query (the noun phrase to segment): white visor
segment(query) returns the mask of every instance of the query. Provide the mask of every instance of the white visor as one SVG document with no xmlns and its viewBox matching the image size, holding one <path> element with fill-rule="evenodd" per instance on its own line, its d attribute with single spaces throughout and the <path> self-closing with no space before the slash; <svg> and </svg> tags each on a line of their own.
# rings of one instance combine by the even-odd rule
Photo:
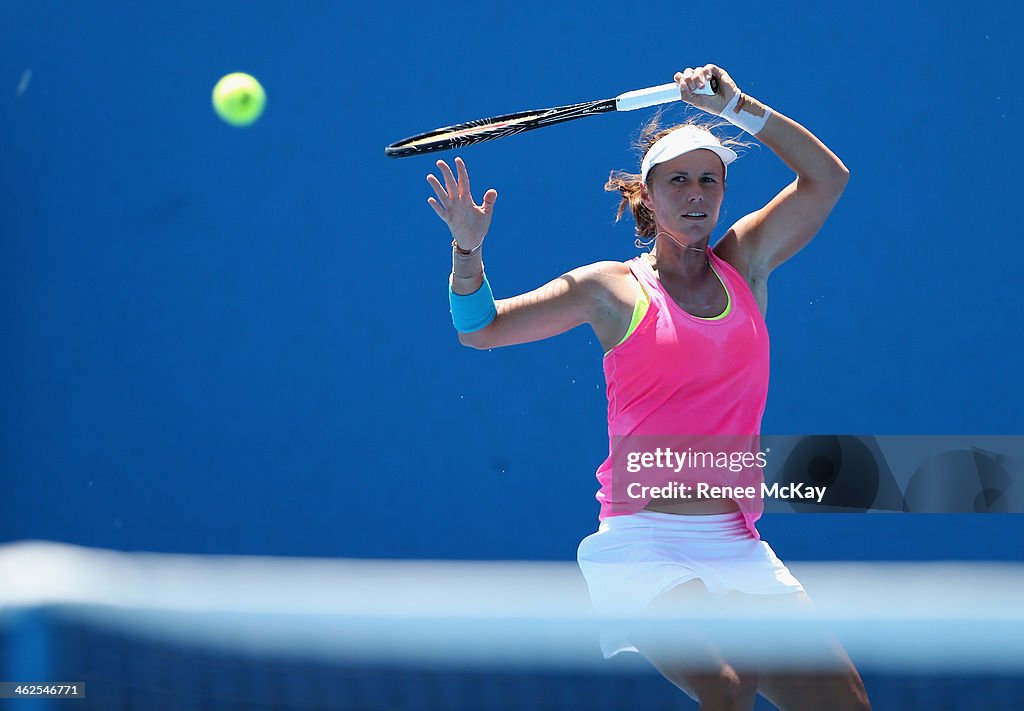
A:
<svg viewBox="0 0 1024 711">
<path fill-rule="evenodd" d="M 647 152 L 643 159 L 641 167 L 641 180 L 646 183 L 649 172 L 655 165 L 666 162 L 686 153 L 699 149 L 710 150 L 720 157 L 725 167 L 738 157 L 734 151 L 721 145 L 717 138 L 710 132 L 692 125 L 685 125 L 675 130 L 658 140 Z"/>
</svg>

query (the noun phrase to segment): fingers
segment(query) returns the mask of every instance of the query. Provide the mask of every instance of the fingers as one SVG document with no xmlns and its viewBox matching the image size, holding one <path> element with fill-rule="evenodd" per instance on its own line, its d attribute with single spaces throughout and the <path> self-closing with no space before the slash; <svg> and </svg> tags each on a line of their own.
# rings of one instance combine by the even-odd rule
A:
<svg viewBox="0 0 1024 711">
<path fill-rule="evenodd" d="M 467 169 L 464 162 L 459 156 L 455 158 L 456 167 L 458 174 L 460 195 L 467 197 L 472 202 L 472 194 L 470 186 L 470 182 Z"/>
<path fill-rule="evenodd" d="M 428 203 L 438 216 L 448 222 L 452 219 L 464 219 L 465 215 L 475 213 L 479 215 L 489 215 L 497 198 L 497 191 L 493 188 L 488 190 L 483 197 L 483 203 L 477 207 L 472 197 L 468 170 L 461 157 L 455 157 L 455 164 L 458 175 L 453 174 L 449 166 L 442 160 L 435 162 L 445 181 L 444 185 L 432 174 L 428 174 L 426 179 L 438 197 L 428 197 Z"/>
<path fill-rule="evenodd" d="M 445 210 L 435 198 L 432 197 L 428 198 L 428 203 L 438 216 L 445 220 Z"/>
<path fill-rule="evenodd" d="M 679 84 L 681 91 L 684 95 L 692 91 L 695 87 L 693 80 L 693 70 L 688 67 L 685 71 L 676 73 L 675 78 L 676 83 Z"/>
<path fill-rule="evenodd" d="M 435 162 L 444 177 L 445 185 L 441 185 L 439 180 L 432 174 L 428 174 L 426 179 L 437 195 L 441 207 L 448 208 L 459 198 L 465 198 L 473 205 L 470 182 L 467 169 L 461 157 L 456 157 L 455 161 L 458 178 L 454 175 L 448 165 L 442 159 Z"/>
<path fill-rule="evenodd" d="M 713 74 L 709 68 L 714 65 L 707 65 L 698 69 L 688 68 L 682 72 L 677 72 L 674 78 L 683 93 L 691 92 L 697 89 L 702 89 L 711 78 Z"/>
<path fill-rule="evenodd" d="M 459 195 L 458 183 L 450 168 L 444 160 L 438 160 L 436 164 L 444 177 L 446 190 L 451 200 L 454 201 Z"/>
<path fill-rule="evenodd" d="M 451 200 L 444 188 L 433 174 L 428 174 L 426 180 L 434 190 L 440 203 L 444 206 L 450 204 Z"/>
<path fill-rule="evenodd" d="M 482 198 L 483 202 L 482 208 L 485 214 L 489 214 L 493 209 L 493 207 L 497 199 L 498 194 L 496 190 L 492 188 L 487 191 Z"/>
<path fill-rule="evenodd" d="M 693 106 L 713 114 L 719 115 L 738 92 L 738 89 L 726 71 L 713 64 L 708 64 L 695 68 L 688 68 L 675 74 L 674 79 L 680 90 L 680 99 Z M 711 88 L 712 79 L 717 80 L 718 84 L 714 93 Z"/>
</svg>

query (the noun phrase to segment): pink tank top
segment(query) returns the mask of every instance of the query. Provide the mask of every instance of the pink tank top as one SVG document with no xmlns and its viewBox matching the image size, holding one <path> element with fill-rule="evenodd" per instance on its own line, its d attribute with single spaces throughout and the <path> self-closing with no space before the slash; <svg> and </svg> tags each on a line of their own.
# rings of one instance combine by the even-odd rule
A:
<svg viewBox="0 0 1024 711">
<path fill-rule="evenodd" d="M 655 497 L 644 486 L 658 487 L 664 497 L 677 498 L 680 492 L 695 499 L 698 485 L 734 487 L 745 495 L 731 497 L 739 505 L 751 534 L 759 538 L 755 525 L 763 510 L 760 487 L 763 472 L 749 459 L 758 449 L 758 437 L 769 386 L 769 340 L 765 321 L 744 277 L 708 248 L 709 261 L 728 291 L 730 306 L 726 317 L 705 320 L 688 314 L 668 295 L 644 255 L 629 261 L 630 269 L 651 296 L 648 310 L 631 335 L 604 356 L 608 403 L 609 457 L 598 467 L 600 518 L 639 512 Z"/>
</svg>

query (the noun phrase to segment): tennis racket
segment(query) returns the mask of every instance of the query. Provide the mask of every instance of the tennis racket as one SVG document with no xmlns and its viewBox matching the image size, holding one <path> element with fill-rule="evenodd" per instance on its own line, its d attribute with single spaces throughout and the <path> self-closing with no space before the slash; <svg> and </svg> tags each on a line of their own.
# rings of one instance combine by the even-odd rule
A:
<svg viewBox="0 0 1024 711">
<path fill-rule="evenodd" d="M 681 99 L 679 87 L 676 82 L 623 93 L 614 98 L 509 114 L 461 123 L 418 134 L 386 146 L 386 155 L 392 159 L 458 148 L 593 115 L 615 111 L 630 111 Z M 718 92 L 718 80 L 713 77 L 704 87 L 695 89 L 693 93 L 710 95 Z"/>
</svg>

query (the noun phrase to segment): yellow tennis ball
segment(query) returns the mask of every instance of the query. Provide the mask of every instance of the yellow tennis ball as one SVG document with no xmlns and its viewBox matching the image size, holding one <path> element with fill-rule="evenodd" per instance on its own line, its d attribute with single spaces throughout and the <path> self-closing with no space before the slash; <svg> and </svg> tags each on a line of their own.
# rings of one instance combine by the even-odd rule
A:
<svg viewBox="0 0 1024 711">
<path fill-rule="evenodd" d="M 257 120 L 263 112 L 266 101 L 265 91 L 258 81 L 249 74 L 237 72 L 226 75 L 219 80 L 213 89 L 212 100 L 215 111 L 225 122 L 235 126 L 248 126 Z"/>
</svg>

